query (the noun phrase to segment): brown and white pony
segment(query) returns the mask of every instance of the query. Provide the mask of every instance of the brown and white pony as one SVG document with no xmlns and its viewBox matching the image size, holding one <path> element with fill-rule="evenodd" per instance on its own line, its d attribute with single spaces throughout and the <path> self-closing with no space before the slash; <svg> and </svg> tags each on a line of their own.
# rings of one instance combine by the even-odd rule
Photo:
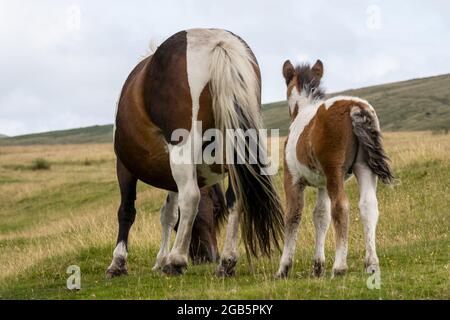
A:
<svg viewBox="0 0 450 320">
<path fill-rule="evenodd" d="M 167 274 L 180 274 L 186 268 L 193 224 L 199 205 L 201 187 L 212 185 L 220 181 L 228 174 L 229 187 L 226 193 L 227 205 L 230 210 L 224 247 L 217 275 L 233 275 L 238 255 L 237 245 L 239 225 L 241 221 L 245 245 L 252 253 L 259 252 L 269 253 L 282 231 L 282 209 L 270 176 L 262 174 L 262 164 L 247 161 L 243 164 L 197 164 L 197 158 L 201 158 L 204 147 L 202 140 L 205 130 L 215 128 L 224 134 L 226 130 L 261 129 L 260 98 L 260 72 L 256 59 L 247 44 L 237 36 L 225 30 L 211 29 L 192 29 L 176 33 L 161 44 L 155 52 L 137 65 L 126 80 L 119 100 L 114 133 L 114 145 L 117 158 L 117 172 L 121 193 L 121 204 L 118 212 L 119 232 L 112 262 L 107 271 L 107 277 L 126 274 L 127 242 L 129 230 L 135 218 L 136 179 L 168 191 L 167 201 L 161 210 L 162 238 L 161 246 L 153 270 L 161 270 Z M 171 251 L 169 247 L 171 232 L 178 220 L 178 207 L 180 213 L 176 238 Z M 180 140 L 176 134 L 178 128 L 188 131 L 188 138 Z"/>
<path fill-rule="evenodd" d="M 378 218 L 378 206 L 376 194 L 377 177 L 389 185 L 394 179 L 382 143 L 379 122 L 374 109 L 367 101 L 355 97 L 343 96 L 326 99 L 321 86 L 321 80 L 323 73 L 323 64 L 319 59 L 312 68 L 307 64 L 294 68 L 289 60 L 284 63 L 283 73 L 287 86 L 287 96 L 291 121 L 288 137 L 285 146 L 285 157 L 284 184 L 287 202 L 285 221 L 285 245 L 276 277 L 286 277 L 291 266 L 296 244 L 296 239 L 304 204 L 304 190 L 307 185 L 318 188 L 317 200 L 313 215 L 316 238 L 313 273 L 316 277 L 323 275 L 325 270 L 325 259 L 324 246 L 327 231 L 332 218 L 335 229 L 336 253 L 332 275 L 345 274 L 347 267 L 349 203 L 344 188 L 344 183 L 353 173 L 358 181 L 360 196 L 359 207 L 365 234 L 366 248 L 365 264 L 368 272 L 379 272 L 379 260 L 376 253 L 375 240 L 376 226 Z"/>
</svg>

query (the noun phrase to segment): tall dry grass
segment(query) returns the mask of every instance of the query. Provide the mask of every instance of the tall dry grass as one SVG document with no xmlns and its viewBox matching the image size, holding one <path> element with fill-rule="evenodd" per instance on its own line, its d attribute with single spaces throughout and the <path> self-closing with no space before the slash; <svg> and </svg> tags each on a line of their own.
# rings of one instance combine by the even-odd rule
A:
<svg viewBox="0 0 450 320">
<path fill-rule="evenodd" d="M 0 280 L 23 273 L 27 268 L 38 265 L 45 259 L 97 246 L 114 245 L 117 229 L 116 213 L 119 200 L 119 194 L 116 185 L 114 157 L 111 145 L 103 144 L 91 144 L 87 145 L 68 145 L 13 147 L 0 147 Z M 385 133 L 385 144 L 392 161 L 394 170 L 400 170 L 412 165 L 429 161 L 443 161 L 450 164 L 450 135 L 436 135 L 426 132 Z M 138 215 L 130 236 L 131 247 L 158 247 L 161 236 L 158 212 L 164 200 L 164 191 L 139 184 L 138 188 L 137 205 Z M 383 228 L 396 228 L 408 217 L 403 212 L 406 203 L 415 201 L 406 195 L 391 201 L 387 199 L 381 201 L 381 207 L 391 215 L 390 222 L 386 221 Z M 58 204 L 59 196 L 65 201 L 71 197 L 74 201 L 84 192 L 95 194 L 101 192 L 96 185 L 89 186 L 88 182 L 101 182 L 108 186 L 113 186 L 110 192 L 74 207 L 61 208 Z M 313 191 L 309 193 L 299 240 L 310 248 L 313 244 L 314 230 L 310 217 L 313 206 Z M 394 232 L 379 232 L 378 240 L 381 246 L 388 242 L 407 242 L 420 236 L 412 232 L 397 238 Z M 351 213 L 353 225 L 350 235 L 350 242 L 360 249 L 364 248 L 358 214 Z M 43 158 L 51 163 L 51 169 L 43 172 L 24 169 L 18 165 L 28 166 L 35 158 Z M 74 194 L 54 196 L 55 192 L 80 182 L 80 189 L 71 189 Z M 277 179 L 282 198 L 281 169 Z M 24 206 L 30 199 L 34 199 L 30 209 Z M 332 252 L 333 242 L 328 241 L 327 250 Z M 13 224 L 17 217 L 21 219 L 19 224 Z M 85 165 L 86 159 L 90 159 L 91 165 Z M 39 219 L 32 219 L 35 214 L 39 215 Z M 40 200 L 46 205 L 39 206 Z"/>
</svg>

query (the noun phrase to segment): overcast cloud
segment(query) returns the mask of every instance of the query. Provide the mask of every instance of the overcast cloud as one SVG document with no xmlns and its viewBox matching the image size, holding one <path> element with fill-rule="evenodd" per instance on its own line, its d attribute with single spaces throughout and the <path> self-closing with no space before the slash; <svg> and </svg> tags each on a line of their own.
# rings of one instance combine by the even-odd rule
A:
<svg viewBox="0 0 450 320">
<path fill-rule="evenodd" d="M 270 102 L 284 99 L 285 91 L 280 65 L 288 58 L 295 62 L 320 58 L 325 64 L 325 85 L 329 92 L 450 72 L 450 1 L 261 1 L 210 1 L 100 1 L 0 1 L 0 133 L 11 135 L 100 124 L 112 123 L 116 103 L 121 87 L 129 72 L 145 53 L 151 38 L 160 42 L 175 32 L 192 27 L 212 27 L 228 29 L 246 40 L 258 58 L 262 72 L 263 88 L 263 102 Z"/>
</svg>

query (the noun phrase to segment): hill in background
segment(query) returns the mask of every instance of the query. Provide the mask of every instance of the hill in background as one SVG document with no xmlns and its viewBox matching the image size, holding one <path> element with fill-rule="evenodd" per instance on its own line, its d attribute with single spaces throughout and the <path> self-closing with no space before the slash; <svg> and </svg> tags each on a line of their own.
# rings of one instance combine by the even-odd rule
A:
<svg viewBox="0 0 450 320">
<path fill-rule="evenodd" d="M 368 100 L 376 109 L 383 131 L 411 131 L 428 130 L 437 131 L 450 129 L 450 74 L 438 76 L 430 77 L 349 90 L 328 95 L 330 96 L 343 95 L 354 95 Z M 33 134 L 11 137 L 4 137 L 0 139 L 0 145 L 64 144 L 81 143 L 103 143 L 112 141 L 112 125 L 98 126 Z M 286 101 L 282 101 L 263 105 L 263 114 L 266 128 L 280 128 L 280 135 L 286 135 L 290 121 Z"/>
<path fill-rule="evenodd" d="M 429 130 L 433 131 L 446 130 L 450 129 L 450 74 L 438 76 L 411 80 L 357 89 L 347 90 L 342 92 L 330 94 L 329 96 L 344 95 L 351 95 L 360 97 L 369 101 L 376 111 L 380 121 L 383 131 L 414 131 Z M 264 105 L 264 115 L 265 125 L 269 128 L 280 128 L 280 135 L 286 135 L 290 121 L 286 102 L 283 101 Z"/>
<path fill-rule="evenodd" d="M 42 133 L 30 134 L 0 139 L 0 145 L 25 145 L 48 144 L 68 144 L 91 143 L 101 143 L 112 142 L 112 135 L 113 125 L 98 125 L 82 128 L 54 131 Z"/>
</svg>

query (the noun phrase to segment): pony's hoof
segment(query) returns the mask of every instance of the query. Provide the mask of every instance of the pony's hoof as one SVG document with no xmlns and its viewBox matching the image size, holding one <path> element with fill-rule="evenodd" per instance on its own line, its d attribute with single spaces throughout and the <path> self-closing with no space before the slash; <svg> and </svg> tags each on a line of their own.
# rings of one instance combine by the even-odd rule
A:
<svg viewBox="0 0 450 320">
<path fill-rule="evenodd" d="M 171 264 L 167 264 L 162 268 L 162 272 L 166 275 L 171 276 L 175 276 L 182 275 L 186 266 L 177 265 Z"/>
<path fill-rule="evenodd" d="M 315 277 L 321 277 L 325 275 L 325 263 L 320 261 L 314 261 L 313 270 L 312 275 Z"/>
<path fill-rule="evenodd" d="M 366 265 L 366 271 L 369 275 L 370 274 L 380 273 L 380 268 L 378 264 L 373 264 L 369 265 Z"/>
<path fill-rule="evenodd" d="M 114 277 L 116 277 L 124 275 L 128 275 L 128 272 L 126 267 L 125 266 L 121 268 L 116 268 L 112 267 L 108 268 L 106 272 L 106 277 L 107 279 L 111 279 Z"/>
<path fill-rule="evenodd" d="M 161 270 L 163 266 L 167 264 L 166 261 L 168 260 L 165 258 L 159 259 L 157 258 L 154 267 L 153 265 L 152 271 L 155 271 L 156 272 Z"/>
<path fill-rule="evenodd" d="M 343 267 L 341 268 L 333 268 L 332 277 L 332 278 L 336 277 L 343 276 L 347 273 L 348 268 L 347 267 Z"/>
<path fill-rule="evenodd" d="M 216 272 L 216 276 L 221 277 L 230 277 L 235 275 L 235 268 L 237 261 L 238 260 L 232 259 L 225 259 L 227 260 L 222 260 L 219 266 L 217 267 Z"/>
<path fill-rule="evenodd" d="M 156 264 L 152 267 L 152 271 L 156 272 L 162 269 L 160 265 Z"/>
<path fill-rule="evenodd" d="M 128 273 L 125 259 L 121 257 L 118 257 L 113 259 L 113 261 L 106 271 L 106 277 L 107 279 L 111 279 L 111 278 L 124 275 L 128 275 Z"/>
<path fill-rule="evenodd" d="M 274 279 L 278 280 L 281 279 L 286 279 L 288 276 L 288 272 L 289 271 L 285 270 L 280 271 L 280 270 L 274 275 Z"/>
</svg>

